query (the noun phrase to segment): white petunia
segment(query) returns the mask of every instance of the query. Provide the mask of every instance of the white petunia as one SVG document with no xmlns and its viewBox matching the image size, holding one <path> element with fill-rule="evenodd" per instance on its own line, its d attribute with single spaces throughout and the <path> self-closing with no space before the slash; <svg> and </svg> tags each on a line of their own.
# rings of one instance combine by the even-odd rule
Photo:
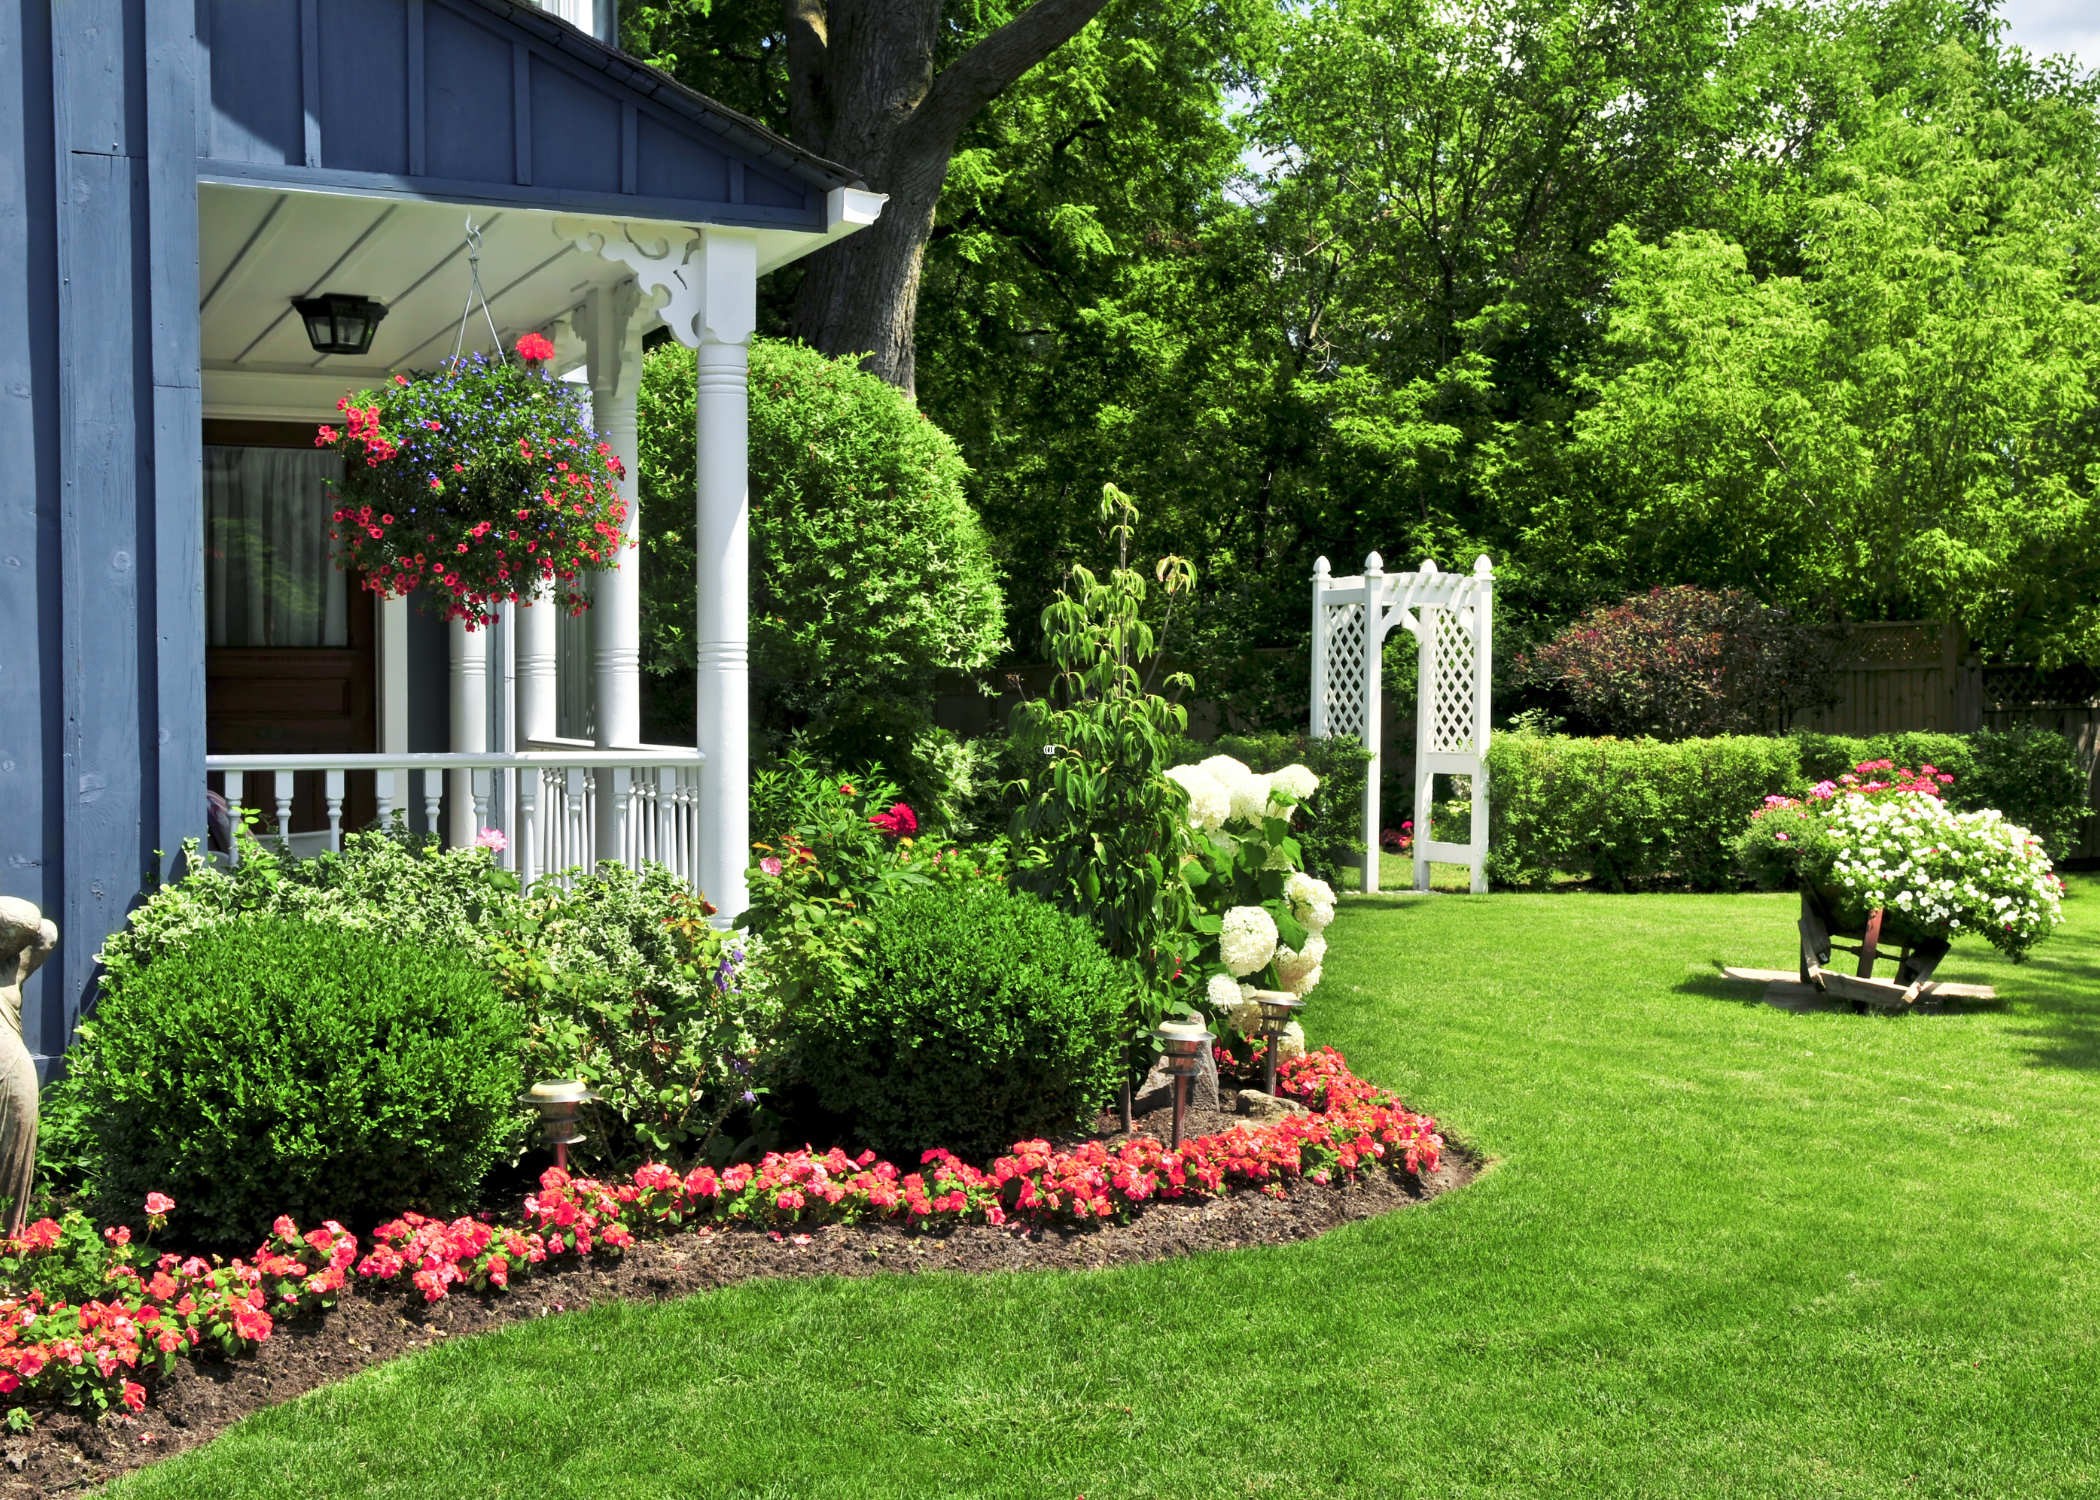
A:
<svg viewBox="0 0 2100 1500">
<path fill-rule="evenodd" d="M 1308 936 L 1303 947 L 1295 952 L 1287 946 L 1279 945 L 1277 949 L 1277 965 L 1280 983 L 1285 990 L 1302 999 L 1319 983 L 1326 946 L 1324 938 L 1315 931 Z"/>
<path fill-rule="evenodd" d="M 1188 819 L 1191 827 L 1211 831 L 1218 829 L 1230 814 L 1232 805 L 1230 793 L 1216 778 L 1199 766 L 1179 766 L 1166 771 L 1166 776 L 1183 787 L 1188 796 Z"/>
<path fill-rule="evenodd" d="M 1278 934 L 1274 919 L 1262 907 L 1242 906 L 1232 908 L 1223 915 L 1220 939 L 1220 960 L 1233 974 L 1243 976 L 1265 968 L 1276 953 Z"/>
</svg>

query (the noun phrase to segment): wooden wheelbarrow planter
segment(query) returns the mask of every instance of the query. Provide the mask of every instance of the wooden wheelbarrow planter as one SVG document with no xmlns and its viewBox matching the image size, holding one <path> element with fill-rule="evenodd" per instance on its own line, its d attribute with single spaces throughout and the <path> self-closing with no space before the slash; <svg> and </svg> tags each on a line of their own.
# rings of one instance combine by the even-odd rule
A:
<svg viewBox="0 0 2100 1500">
<path fill-rule="evenodd" d="M 1766 1000 L 1781 1004 L 1820 992 L 1849 1003 L 1856 1012 L 1875 1011 L 1893 1013 L 1913 1009 L 1937 1012 L 1946 998 L 1996 999 L 1992 987 L 1936 981 L 1933 976 L 1950 947 L 1945 938 L 1919 938 L 1895 933 L 1882 910 L 1872 911 L 1860 930 L 1839 927 L 1829 902 L 1820 893 L 1804 889 L 1801 894 L 1800 939 L 1797 975 L 1791 977 L 1784 971 L 1730 967 L 1722 970 L 1726 978 L 1767 984 Z M 1856 956 L 1856 973 L 1846 973 L 1832 967 L 1834 953 Z M 1876 978 L 1874 968 L 1894 956 L 1894 977 Z"/>
</svg>

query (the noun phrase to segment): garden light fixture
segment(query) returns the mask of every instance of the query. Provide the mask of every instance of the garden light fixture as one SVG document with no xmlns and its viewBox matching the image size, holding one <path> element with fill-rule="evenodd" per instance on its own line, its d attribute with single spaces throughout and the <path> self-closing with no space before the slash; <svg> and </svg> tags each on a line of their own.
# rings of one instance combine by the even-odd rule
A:
<svg viewBox="0 0 2100 1500">
<path fill-rule="evenodd" d="M 359 295 L 330 293 L 315 297 L 293 299 L 293 304 L 305 324 L 310 343 L 315 352 L 325 355 L 363 355 L 369 351 L 378 325 L 389 310 L 377 300 Z"/>
<path fill-rule="evenodd" d="M 1165 1069 L 1173 1079 L 1172 1147 L 1178 1149 L 1181 1143 L 1188 1098 L 1189 1078 L 1201 1071 L 1203 1049 L 1210 1044 L 1210 1033 L 1202 1021 L 1186 1017 L 1162 1019 L 1153 1034 L 1161 1048 Z"/>
<path fill-rule="evenodd" d="M 555 1148 L 557 1166 L 567 1170 L 567 1146 L 586 1138 L 580 1127 L 581 1105 L 597 1101 L 602 1097 L 576 1079 L 536 1082 L 518 1101 L 522 1104 L 532 1105 L 540 1116 L 543 1142 Z"/>
<path fill-rule="evenodd" d="M 1260 1033 L 1267 1042 L 1265 1054 L 1265 1091 L 1273 1098 L 1277 1092 L 1278 1052 L 1281 1038 L 1295 1015 L 1305 1007 L 1305 1001 L 1286 991 L 1256 990 L 1250 998 L 1260 1007 Z"/>
</svg>

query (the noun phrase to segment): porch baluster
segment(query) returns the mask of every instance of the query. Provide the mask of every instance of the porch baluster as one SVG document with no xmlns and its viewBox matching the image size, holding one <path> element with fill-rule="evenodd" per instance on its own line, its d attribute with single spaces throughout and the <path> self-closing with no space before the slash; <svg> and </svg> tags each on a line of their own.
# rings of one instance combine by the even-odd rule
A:
<svg viewBox="0 0 2100 1500">
<path fill-rule="evenodd" d="M 586 854 L 590 824 L 587 814 L 585 788 L 592 778 L 585 769 L 571 767 L 566 771 L 567 821 L 567 845 L 563 869 L 579 866 L 588 868 L 595 862 Z"/>
<path fill-rule="evenodd" d="M 517 776 L 517 791 L 516 870 L 522 886 L 528 890 L 538 872 L 536 815 L 539 782 L 543 773 L 535 768 L 520 771 Z"/>
<path fill-rule="evenodd" d="M 295 788 L 295 772 L 281 770 L 270 773 L 273 781 L 273 793 L 276 809 L 276 834 L 281 842 L 289 838 L 293 796 Z"/>
<path fill-rule="evenodd" d="M 420 771 L 426 826 L 426 830 L 429 834 L 442 837 L 441 811 L 444 786 L 442 773 L 429 770 Z"/>
<path fill-rule="evenodd" d="M 487 814 L 490 791 L 491 773 L 488 769 L 476 768 L 471 772 L 471 793 L 473 806 L 475 837 L 487 827 Z"/>
<path fill-rule="evenodd" d="M 329 847 L 331 852 L 340 852 L 342 847 L 341 816 L 345 793 L 346 772 L 338 770 L 329 770 L 324 773 L 324 791 L 329 829 Z"/>
</svg>

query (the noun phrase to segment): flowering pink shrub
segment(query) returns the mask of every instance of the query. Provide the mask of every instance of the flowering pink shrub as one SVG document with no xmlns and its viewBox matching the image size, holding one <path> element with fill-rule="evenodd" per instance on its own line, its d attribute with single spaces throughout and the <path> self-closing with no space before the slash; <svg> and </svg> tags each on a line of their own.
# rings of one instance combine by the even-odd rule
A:
<svg viewBox="0 0 2100 1500">
<path fill-rule="evenodd" d="M 448 1223 L 411 1212 L 378 1227 L 362 1260 L 356 1237 L 333 1221 L 306 1233 L 282 1216 L 252 1259 L 221 1264 L 164 1253 L 146 1273 L 123 1260 L 129 1229 L 109 1229 L 111 1295 L 74 1307 L 36 1291 L 0 1302 L 0 1392 L 67 1403 L 143 1407 L 147 1392 L 131 1375 L 172 1369 L 175 1356 L 210 1343 L 230 1357 L 268 1340 L 277 1317 L 331 1306 L 352 1277 L 390 1281 L 405 1274 L 427 1303 L 445 1299 L 453 1288 L 499 1289 L 551 1260 L 625 1250 L 643 1233 L 661 1235 L 704 1224 L 749 1223 L 779 1233 L 793 1226 L 885 1220 L 920 1226 L 1118 1219 L 1143 1202 L 1252 1187 L 1278 1196 L 1293 1178 L 1325 1184 L 1383 1165 L 1418 1173 L 1435 1170 L 1444 1144 L 1433 1119 L 1407 1111 L 1397 1097 L 1353 1075 L 1337 1051 L 1329 1047 L 1282 1063 L 1277 1086 L 1311 1111 L 1186 1141 L 1178 1151 L 1143 1136 L 1112 1148 L 1097 1140 L 1063 1151 L 1044 1141 L 1023 1141 L 983 1171 L 938 1148 L 924 1153 L 917 1171 L 842 1150 L 771 1153 L 758 1162 L 680 1172 L 647 1163 L 617 1186 L 548 1168 L 514 1225 L 465 1216 Z M 0 1246 L 33 1283 L 35 1258 L 57 1250 L 61 1226 L 46 1218 Z M 156 1192 L 146 1202 L 155 1229 L 175 1204 Z"/>
</svg>

